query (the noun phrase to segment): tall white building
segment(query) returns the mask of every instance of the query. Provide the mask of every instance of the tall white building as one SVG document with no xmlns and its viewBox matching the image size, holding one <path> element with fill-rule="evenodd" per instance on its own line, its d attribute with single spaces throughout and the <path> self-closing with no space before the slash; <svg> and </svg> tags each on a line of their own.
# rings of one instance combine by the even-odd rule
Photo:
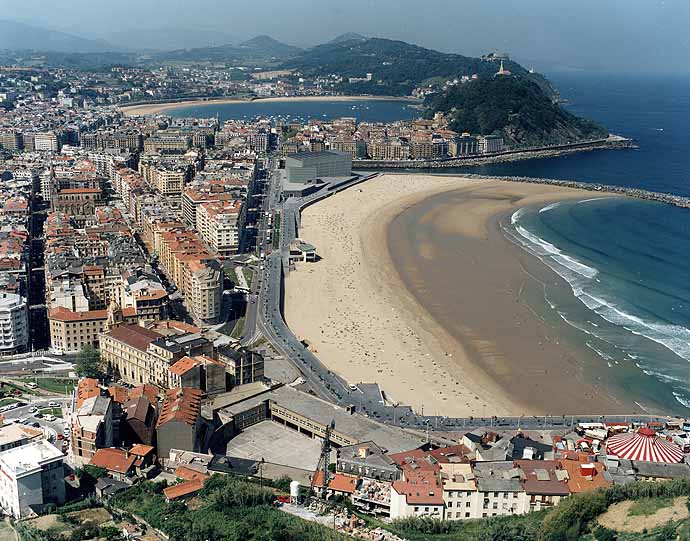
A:
<svg viewBox="0 0 690 541">
<path fill-rule="evenodd" d="M 63 460 L 64 456 L 58 449 L 45 440 L 41 440 L 0 452 L 0 506 L 4 512 L 18 519 L 28 517 L 34 509 L 39 511 L 47 504 L 61 505 L 65 500 L 65 488 Z"/>
<path fill-rule="evenodd" d="M 34 139 L 34 146 L 36 151 L 50 151 L 57 152 L 60 150 L 59 145 L 59 141 L 57 136 L 54 132 L 50 131 L 48 132 L 36 133 Z"/>
<path fill-rule="evenodd" d="M 21 295 L 10 293 L 0 293 L 0 354 L 7 353 L 11 353 L 25 349 L 29 342 L 29 335 L 28 312 L 26 300 Z"/>
</svg>

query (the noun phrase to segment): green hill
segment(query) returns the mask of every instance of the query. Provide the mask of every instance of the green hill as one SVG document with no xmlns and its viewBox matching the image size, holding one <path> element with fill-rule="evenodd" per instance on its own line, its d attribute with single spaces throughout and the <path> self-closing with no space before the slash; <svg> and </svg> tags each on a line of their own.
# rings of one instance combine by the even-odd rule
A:
<svg viewBox="0 0 690 541">
<path fill-rule="evenodd" d="M 535 81 L 522 75 L 504 77 L 483 77 L 477 80 L 451 87 L 445 92 L 430 96 L 426 101 L 427 115 L 432 116 L 437 112 L 447 113 L 451 119 L 451 127 L 458 131 L 484 135 L 501 133 L 507 144 L 521 146 L 568 143 L 579 140 L 606 137 L 608 131 L 594 122 L 576 116 L 565 110 L 552 100 Z"/>
<path fill-rule="evenodd" d="M 437 77 L 458 77 L 475 73 L 488 76 L 496 73 L 497 67 L 495 62 L 449 53 L 444 53 L 400 41 L 378 38 L 369 38 L 330 42 L 312 48 L 285 63 L 283 67 L 295 69 L 307 76 L 335 74 L 344 78 L 357 77 L 364 77 L 366 73 L 372 73 L 372 82 L 359 84 L 352 90 L 381 95 L 409 95 L 413 89 L 429 79 Z M 515 62 L 509 61 L 504 65 L 513 72 L 528 75 L 527 70 Z"/>
</svg>

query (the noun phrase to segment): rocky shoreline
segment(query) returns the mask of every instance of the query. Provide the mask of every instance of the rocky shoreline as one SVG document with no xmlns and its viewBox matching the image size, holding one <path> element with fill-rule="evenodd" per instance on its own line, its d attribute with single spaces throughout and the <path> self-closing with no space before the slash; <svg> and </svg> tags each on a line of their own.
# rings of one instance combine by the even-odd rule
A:
<svg viewBox="0 0 690 541">
<path fill-rule="evenodd" d="M 690 208 L 690 197 L 626 187 L 579 181 L 543 178 L 515 176 L 496 176 L 469 174 L 463 174 L 462 177 L 480 180 L 497 180 L 511 182 L 521 182 L 526 183 L 551 185 L 584 190 L 600 193 L 608 193 L 664 203 L 684 208 Z M 448 176 L 443 174 L 437 174 L 437 176 Z"/>
</svg>

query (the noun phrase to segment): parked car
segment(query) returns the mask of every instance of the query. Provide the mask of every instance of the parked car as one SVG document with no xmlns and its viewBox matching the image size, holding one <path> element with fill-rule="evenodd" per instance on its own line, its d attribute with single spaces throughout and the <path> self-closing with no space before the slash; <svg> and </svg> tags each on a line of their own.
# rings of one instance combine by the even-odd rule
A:
<svg viewBox="0 0 690 541">
<path fill-rule="evenodd" d="M 52 408 L 56 408 L 61 407 L 59 403 L 53 402 L 51 402 L 47 405 Z"/>
<path fill-rule="evenodd" d="M 56 420 L 56 418 L 54 415 L 50 414 L 49 414 L 45 416 L 45 420 L 49 422 L 52 422 Z"/>
<path fill-rule="evenodd" d="M 37 383 L 33 382 L 29 382 L 25 384 L 26 386 L 27 387 L 31 389 L 35 389 L 38 387 Z"/>
<path fill-rule="evenodd" d="M 29 412 L 32 413 L 32 414 L 37 412 L 38 410 L 38 408 L 34 406 L 33 405 L 30 409 L 29 407 Z"/>
</svg>

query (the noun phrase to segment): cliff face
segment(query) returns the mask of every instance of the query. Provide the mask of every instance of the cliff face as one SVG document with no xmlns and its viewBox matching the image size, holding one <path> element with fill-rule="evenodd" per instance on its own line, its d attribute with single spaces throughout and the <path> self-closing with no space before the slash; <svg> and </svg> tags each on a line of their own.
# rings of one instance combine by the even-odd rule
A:
<svg viewBox="0 0 690 541">
<path fill-rule="evenodd" d="M 450 116 L 452 128 L 457 131 L 483 135 L 500 134 L 509 146 L 529 146 L 565 143 L 597 138 L 606 137 L 607 130 L 594 122 L 576 116 L 561 107 L 535 82 L 522 74 L 508 76 L 486 77 L 455 86 L 442 93 L 431 96 L 426 103 L 428 116 L 441 111 Z"/>
</svg>

